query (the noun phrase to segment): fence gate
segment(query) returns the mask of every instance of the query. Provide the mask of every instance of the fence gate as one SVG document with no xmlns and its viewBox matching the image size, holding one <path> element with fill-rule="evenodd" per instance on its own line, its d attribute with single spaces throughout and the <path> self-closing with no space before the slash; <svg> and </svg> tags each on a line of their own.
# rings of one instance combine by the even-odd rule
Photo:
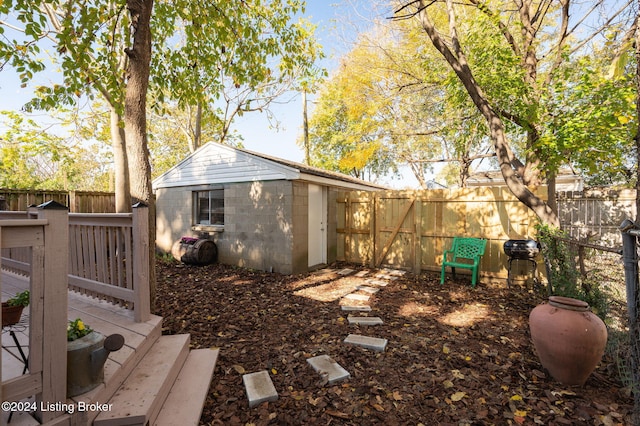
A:
<svg viewBox="0 0 640 426">
<path fill-rule="evenodd" d="M 415 261 L 416 252 L 415 211 L 415 197 L 396 193 L 385 196 L 375 197 L 374 209 L 376 213 L 376 227 L 374 236 L 375 250 L 375 259 L 374 266 L 378 267 L 383 264 L 397 268 L 411 269 Z"/>
<path fill-rule="evenodd" d="M 505 188 L 494 187 L 452 190 L 354 192 L 340 192 L 337 197 L 337 259 L 375 267 L 382 266 L 419 272 L 423 270 L 440 271 L 443 251 L 450 247 L 453 237 L 460 236 L 483 238 L 488 240 L 487 250 L 482 260 L 481 273 L 486 276 L 506 279 L 506 266 L 508 259 L 503 250 L 503 243 L 509 239 L 523 239 L 535 235 L 534 225 L 538 222 L 536 216 L 520 202 Z"/>
</svg>

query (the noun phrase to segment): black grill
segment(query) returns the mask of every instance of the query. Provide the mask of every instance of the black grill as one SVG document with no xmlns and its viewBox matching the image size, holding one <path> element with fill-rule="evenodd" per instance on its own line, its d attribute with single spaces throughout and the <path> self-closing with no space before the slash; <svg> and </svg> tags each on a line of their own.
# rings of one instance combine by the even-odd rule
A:
<svg viewBox="0 0 640 426">
<path fill-rule="evenodd" d="M 512 266 L 513 260 L 523 260 L 527 261 L 531 264 L 532 268 L 534 284 L 538 283 L 537 272 L 537 265 L 536 258 L 540 252 L 541 248 L 540 243 L 534 240 L 517 240 L 509 240 L 504 243 L 503 247 L 505 254 L 509 257 L 508 268 L 508 274 L 507 283 L 510 288 L 511 282 Z"/>
<path fill-rule="evenodd" d="M 503 249 L 506 255 L 511 258 L 516 259 L 520 259 L 527 260 L 536 258 L 541 248 L 540 243 L 534 240 L 509 240 L 504 243 Z"/>
</svg>

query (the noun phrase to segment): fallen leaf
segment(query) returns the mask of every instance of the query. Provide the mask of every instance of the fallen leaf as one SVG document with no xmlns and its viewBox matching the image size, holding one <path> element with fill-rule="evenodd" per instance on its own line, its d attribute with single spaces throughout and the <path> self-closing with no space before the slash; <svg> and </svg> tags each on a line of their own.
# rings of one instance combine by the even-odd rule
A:
<svg viewBox="0 0 640 426">
<path fill-rule="evenodd" d="M 466 393 L 464 392 L 455 392 L 457 393 L 452 394 L 450 398 L 452 401 L 456 402 L 462 400 L 466 395 Z"/>
<path fill-rule="evenodd" d="M 463 374 L 458 370 L 452 370 L 453 377 L 459 379 L 463 379 L 465 378 L 464 374 Z"/>
<path fill-rule="evenodd" d="M 245 374 L 246 372 L 246 370 L 240 365 L 235 364 L 233 367 L 236 372 L 240 374 Z"/>
<path fill-rule="evenodd" d="M 325 413 L 333 417 L 335 417 L 343 419 L 350 419 L 350 417 L 347 413 L 331 410 L 326 410 Z"/>
</svg>

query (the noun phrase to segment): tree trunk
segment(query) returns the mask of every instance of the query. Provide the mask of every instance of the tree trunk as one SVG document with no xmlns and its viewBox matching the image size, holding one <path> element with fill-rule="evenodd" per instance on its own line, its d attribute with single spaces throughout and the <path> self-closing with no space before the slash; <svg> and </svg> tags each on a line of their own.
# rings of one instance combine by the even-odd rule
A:
<svg viewBox="0 0 640 426">
<path fill-rule="evenodd" d="M 128 161 L 131 180 L 131 195 L 136 199 L 143 202 L 149 206 L 149 259 L 150 263 L 149 282 L 152 307 L 155 299 L 155 235 L 156 231 L 155 218 L 155 201 L 152 193 L 151 178 L 151 167 L 150 163 L 146 127 L 146 98 L 149 80 L 151 52 L 151 37 L 150 22 L 153 5 L 153 0 L 127 0 L 127 5 L 131 18 L 133 43 L 131 47 L 125 50 L 129 58 L 129 65 L 125 101 L 125 126 Z"/>
<path fill-rule="evenodd" d="M 125 131 L 120 125 L 121 117 L 112 105 L 110 108 L 110 122 L 112 145 L 114 156 L 115 204 L 116 213 L 126 213 L 131 212 L 131 200 L 129 174 L 126 149 L 125 136 Z"/>
<path fill-rule="evenodd" d="M 490 131 L 490 135 L 503 177 L 507 186 L 517 199 L 529 208 L 545 223 L 559 227 L 559 219 L 553 210 L 540 198 L 533 193 L 517 176 L 512 165 L 515 157 L 510 147 L 504 128 L 504 124 L 500 116 L 492 107 L 475 79 L 459 44 L 451 0 L 447 0 L 447 7 L 449 15 L 451 41 L 455 54 L 449 48 L 436 30 L 428 15 L 426 5 L 420 1 L 421 10 L 419 16 L 423 28 L 428 35 L 434 46 L 443 56 L 458 77 L 477 108 L 487 121 Z"/>
<path fill-rule="evenodd" d="M 202 101 L 198 101 L 196 109 L 195 125 L 194 132 L 193 149 L 192 153 L 200 147 L 202 143 L 201 139 L 202 127 L 202 113 L 203 115 Z"/>
<path fill-rule="evenodd" d="M 306 89 L 302 89 L 303 123 L 303 140 L 305 156 L 305 164 L 310 165 L 310 157 L 309 134 L 308 118 L 307 99 L 307 94 Z"/>
<path fill-rule="evenodd" d="M 635 41 L 636 71 L 636 112 L 637 128 L 635 137 L 636 159 L 636 222 L 638 222 L 640 215 L 640 11 L 636 18 Z M 640 0 L 638 0 L 638 5 L 640 8 Z"/>
</svg>

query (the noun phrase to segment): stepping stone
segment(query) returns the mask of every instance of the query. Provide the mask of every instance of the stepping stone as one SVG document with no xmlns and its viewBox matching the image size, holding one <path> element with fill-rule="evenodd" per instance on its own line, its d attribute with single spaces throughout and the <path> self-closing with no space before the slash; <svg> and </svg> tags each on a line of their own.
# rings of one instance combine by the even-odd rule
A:
<svg viewBox="0 0 640 426">
<path fill-rule="evenodd" d="M 363 291 L 367 293 L 374 294 L 378 292 L 379 292 L 380 288 L 365 286 L 360 285 L 355 288 L 358 290 L 359 290 Z"/>
<path fill-rule="evenodd" d="M 383 323 L 382 319 L 378 317 L 364 317 L 348 316 L 348 320 L 349 324 L 362 325 L 382 325 Z"/>
<path fill-rule="evenodd" d="M 320 355 L 312 358 L 308 358 L 307 361 L 313 368 L 318 373 L 324 376 L 325 374 L 329 384 L 351 377 L 349 372 L 348 372 L 330 357 L 327 355 Z"/>
<path fill-rule="evenodd" d="M 390 275 L 386 274 L 379 274 L 374 277 L 381 279 L 388 280 L 392 281 L 397 280 L 397 276 Z"/>
<path fill-rule="evenodd" d="M 378 286 L 383 287 L 387 286 L 388 284 L 388 282 L 387 281 L 371 279 L 368 279 L 364 281 L 369 284 Z"/>
<path fill-rule="evenodd" d="M 372 308 L 368 305 L 354 306 L 342 305 L 341 308 L 342 311 L 357 311 L 368 312 L 372 310 Z"/>
<path fill-rule="evenodd" d="M 346 268 L 337 272 L 337 274 L 345 276 L 350 274 L 354 272 L 354 270 L 352 269 Z"/>
<path fill-rule="evenodd" d="M 389 275 L 396 276 L 404 276 L 406 273 L 407 272 L 403 270 L 389 269 L 383 269 L 382 271 Z"/>
<path fill-rule="evenodd" d="M 360 301 L 367 301 L 371 298 L 370 297 L 369 295 L 363 295 L 351 293 L 352 294 L 348 294 L 342 298 L 344 299 Z"/>
<path fill-rule="evenodd" d="M 381 352 L 385 350 L 387 343 L 387 339 L 377 338 L 359 335 L 354 334 L 350 334 L 345 338 L 344 343 L 357 345 L 367 349 L 370 349 L 377 352 Z"/>
<path fill-rule="evenodd" d="M 267 371 L 265 370 L 257 372 L 243 375 L 243 381 L 249 402 L 249 407 L 252 408 L 266 401 L 274 401 L 278 399 L 278 394 Z"/>
<path fill-rule="evenodd" d="M 369 271 L 367 270 L 362 270 L 355 274 L 354 276 L 359 277 L 363 277 L 369 274 Z"/>
</svg>

